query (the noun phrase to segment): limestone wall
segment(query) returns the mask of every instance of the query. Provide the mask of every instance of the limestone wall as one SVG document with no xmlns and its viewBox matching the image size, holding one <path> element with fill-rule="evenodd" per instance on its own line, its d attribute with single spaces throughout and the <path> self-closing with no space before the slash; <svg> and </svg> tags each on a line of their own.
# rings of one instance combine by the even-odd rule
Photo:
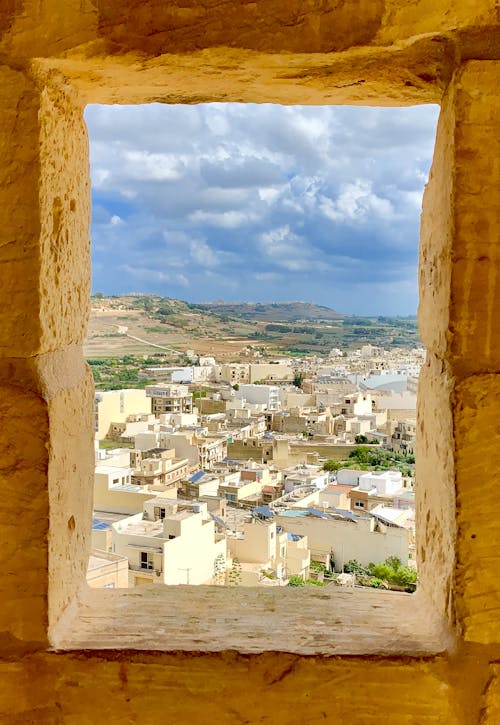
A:
<svg viewBox="0 0 500 725">
<path fill-rule="evenodd" d="M 497 1 L 417 0 L 284 0 L 213 2 L 146 0 L 28 0 L 0 3 L 0 262 L 0 404 L 4 450 L 0 469 L 2 560 L 0 624 L 1 720 L 11 723 L 159 722 L 308 722 L 400 722 L 493 723 L 500 720 L 498 564 L 500 528 L 488 494 L 499 473 L 496 403 L 499 394 L 498 259 L 499 104 L 498 99 L 500 37 Z M 123 592 L 87 593 L 84 583 L 90 528 L 93 457 L 92 381 L 81 351 L 89 313 L 89 165 L 83 109 L 88 102 L 142 103 L 152 101 L 187 103 L 215 101 L 378 105 L 441 102 L 442 110 L 431 177 L 425 196 L 420 259 L 420 329 L 429 353 L 420 384 L 418 435 L 418 547 L 421 575 L 420 592 L 412 598 L 373 599 L 380 594 L 354 592 L 330 596 L 298 592 L 260 593 L 213 590 L 142 593 L 140 602 Z"/>
</svg>

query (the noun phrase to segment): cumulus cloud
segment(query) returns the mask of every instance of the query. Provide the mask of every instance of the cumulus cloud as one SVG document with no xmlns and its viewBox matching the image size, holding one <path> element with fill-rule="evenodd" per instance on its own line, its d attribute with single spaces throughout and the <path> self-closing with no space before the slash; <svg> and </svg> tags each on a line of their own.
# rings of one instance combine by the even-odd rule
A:
<svg viewBox="0 0 500 725">
<path fill-rule="evenodd" d="M 89 106 L 85 112 L 90 134 L 93 193 L 92 235 L 95 288 L 111 294 L 133 290 L 157 293 L 197 301 L 221 298 L 260 300 L 307 299 L 351 313 L 407 314 L 415 312 L 417 299 L 416 266 L 421 199 L 432 156 L 438 108 L 282 107 L 274 105 L 212 104 L 184 107 L 153 104 L 146 106 Z"/>
</svg>

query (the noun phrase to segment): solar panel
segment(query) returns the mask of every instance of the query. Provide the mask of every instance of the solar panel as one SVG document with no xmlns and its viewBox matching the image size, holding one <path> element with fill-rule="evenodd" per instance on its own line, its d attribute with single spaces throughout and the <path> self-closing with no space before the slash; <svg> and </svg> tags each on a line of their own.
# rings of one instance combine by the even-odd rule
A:
<svg viewBox="0 0 500 725">
<path fill-rule="evenodd" d="M 253 514 L 259 516 L 261 516 L 265 518 L 271 518 L 273 517 L 273 513 L 269 507 L 270 506 L 261 506 L 253 509 Z"/>
<path fill-rule="evenodd" d="M 109 524 L 98 519 L 94 518 L 92 524 L 92 529 L 95 530 L 105 530 L 110 529 L 110 525 Z"/>
</svg>

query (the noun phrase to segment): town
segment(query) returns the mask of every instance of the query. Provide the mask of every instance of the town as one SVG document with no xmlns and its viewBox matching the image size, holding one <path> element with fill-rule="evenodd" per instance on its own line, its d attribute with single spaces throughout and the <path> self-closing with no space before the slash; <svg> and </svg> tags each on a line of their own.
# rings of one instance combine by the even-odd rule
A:
<svg viewBox="0 0 500 725">
<path fill-rule="evenodd" d="M 411 592 L 416 588 L 414 477 L 417 385 L 426 350 L 420 345 L 387 349 L 366 343 L 355 349 L 332 348 L 326 356 L 281 357 L 266 360 L 250 346 L 236 362 L 218 362 L 215 357 L 188 350 L 184 366 L 161 363 L 145 364 L 139 375 L 155 381 L 143 387 L 95 391 L 95 465 L 92 545 L 86 580 L 91 587 L 118 588 L 145 585 L 307 586 L 365 586 Z"/>
</svg>

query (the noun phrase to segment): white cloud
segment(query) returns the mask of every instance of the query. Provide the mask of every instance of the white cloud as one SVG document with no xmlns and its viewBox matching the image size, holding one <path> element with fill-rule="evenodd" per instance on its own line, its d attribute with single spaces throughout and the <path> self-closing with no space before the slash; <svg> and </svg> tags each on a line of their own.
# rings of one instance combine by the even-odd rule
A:
<svg viewBox="0 0 500 725">
<path fill-rule="evenodd" d="M 279 280 L 272 292 L 287 298 L 314 299 L 346 311 L 373 306 L 373 292 L 365 294 L 356 282 L 364 276 L 381 284 L 401 280 L 402 287 L 415 277 L 421 195 L 432 153 L 437 115 L 435 107 L 402 108 L 296 107 L 228 103 L 191 106 L 88 106 L 86 112 L 90 135 L 93 190 L 93 238 L 94 288 L 115 293 L 142 285 L 142 290 L 206 299 L 217 298 L 220 286 L 243 298 L 270 298 L 266 285 Z M 394 295 L 383 304 L 388 306 L 405 304 Z"/>
<path fill-rule="evenodd" d="M 203 267 L 213 268 L 213 267 L 217 266 L 218 262 L 216 253 L 211 249 L 207 243 L 201 240 L 192 240 L 190 244 L 190 255 L 192 260 L 197 264 Z"/>
<path fill-rule="evenodd" d="M 205 224 L 217 227 L 221 227 L 227 229 L 234 229 L 243 225 L 257 220 L 257 215 L 251 213 L 239 211 L 209 212 L 198 210 L 189 216 L 190 221 L 195 224 L 205 225 Z"/>
<path fill-rule="evenodd" d="M 377 195 L 372 189 L 372 181 L 358 179 L 353 183 L 345 183 L 341 185 L 340 192 L 336 200 L 323 196 L 320 202 L 320 209 L 325 216 L 333 221 L 364 221 L 371 216 L 381 219 L 388 220 L 395 216 L 395 210 L 390 200 Z"/>
</svg>

